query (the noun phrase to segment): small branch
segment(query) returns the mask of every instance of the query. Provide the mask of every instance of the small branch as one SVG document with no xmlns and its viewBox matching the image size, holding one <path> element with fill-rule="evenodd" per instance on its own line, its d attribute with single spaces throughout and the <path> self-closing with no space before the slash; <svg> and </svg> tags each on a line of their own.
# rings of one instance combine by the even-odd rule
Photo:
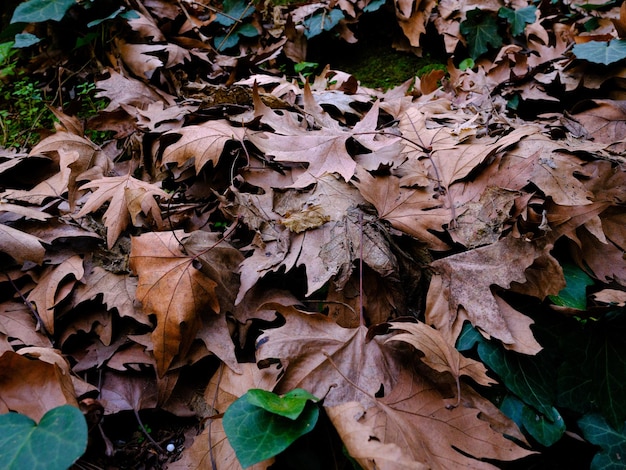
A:
<svg viewBox="0 0 626 470">
<path fill-rule="evenodd" d="M 138 411 L 134 408 L 133 407 L 133 411 L 136 418 L 138 422 L 140 428 L 148 440 L 158 449 L 160 453 L 165 454 L 165 452 L 163 448 L 156 442 L 148 432 L 143 423 L 139 415 Z"/>
</svg>

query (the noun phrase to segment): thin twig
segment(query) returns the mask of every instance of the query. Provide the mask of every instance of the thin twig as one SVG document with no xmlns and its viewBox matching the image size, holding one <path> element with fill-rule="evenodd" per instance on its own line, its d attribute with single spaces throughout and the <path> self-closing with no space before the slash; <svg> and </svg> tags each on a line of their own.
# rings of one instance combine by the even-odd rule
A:
<svg viewBox="0 0 626 470">
<path fill-rule="evenodd" d="M 148 432 L 143 423 L 139 415 L 138 411 L 134 408 L 133 407 L 133 411 L 136 418 L 138 422 L 140 428 L 148 440 L 163 454 L 165 453 L 164 449 L 156 442 Z"/>
</svg>

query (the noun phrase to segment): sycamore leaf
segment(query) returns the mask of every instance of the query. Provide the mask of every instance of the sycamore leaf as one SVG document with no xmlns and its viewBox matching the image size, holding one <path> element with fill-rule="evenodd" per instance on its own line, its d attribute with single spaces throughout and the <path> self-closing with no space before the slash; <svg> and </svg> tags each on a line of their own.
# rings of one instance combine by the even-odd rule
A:
<svg viewBox="0 0 626 470">
<path fill-rule="evenodd" d="M 174 135 L 181 135 L 180 140 L 167 146 L 163 154 L 162 161 L 164 165 L 174 163 L 180 168 L 188 166 L 192 158 L 197 174 L 209 162 L 216 166 L 224 149 L 224 145 L 231 140 L 241 141 L 244 137 L 245 129 L 233 127 L 225 121 L 219 120 L 217 121 L 210 121 L 201 125 L 187 126 L 179 130 L 165 134 L 165 136 Z"/>
<path fill-rule="evenodd" d="M 4 224 L 0 224 L 0 251 L 6 253 L 16 260 L 20 265 L 26 261 L 31 261 L 39 264 L 43 263 L 45 253 L 45 249 L 42 245 L 42 240 L 34 236 L 18 230 Z"/>
<path fill-rule="evenodd" d="M 0 415 L 9 411 L 14 411 L 24 414 L 37 421 L 49 410 L 58 406 L 66 404 L 77 405 L 76 396 L 67 362 L 57 350 L 48 349 L 50 355 L 55 357 L 55 363 L 37 359 L 30 359 L 21 354 L 11 351 L 7 351 L 0 355 Z"/>
<path fill-rule="evenodd" d="M 503 436 L 503 434 L 520 436 L 517 428 L 486 400 L 481 398 L 468 387 L 463 386 L 463 396 L 469 396 L 460 407 L 449 407 L 435 386 L 423 378 L 405 370 L 401 375 L 397 384 L 386 397 L 376 400 L 374 406 L 368 407 L 356 402 L 348 402 L 338 406 L 324 405 L 328 415 L 342 437 L 349 453 L 366 469 L 386 468 L 395 469 L 452 468 L 496 469 L 493 465 L 476 459 L 509 460 L 519 459 L 531 453 Z M 486 415 L 486 411 L 501 423 L 502 430 L 498 433 Z"/>
<path fill-rule="evenodd" d="M 277 161 L 295 163 L 301 163 L 307 165 L 307 171 L 300 176 L 291 187 L 302 188 L 314 183 L 321 177 L 327 173 L 338 173 L 347 181 L 351 180 L 357 164 L 346 150 L 346 140 L 351 137 L 350 133 L 343 131 L 328 132 L 328 130 L 323 131 L 310 131 L 297 135 L 283 135 L 263 133 L 256 133 L 251 137 L 251 141 L 266 154 L 274 157 Z"/>
<path fill-rule="evenodd" d="M 130 267 L 139 278 L 136 296 L 141 303 L 144 313 L 156 315 L 157 326 L 152 333 L 156 363 L 159 376 L 163 376 L 177 355 L 184 357 L 189 349 L 197 331 L 201 325 L 201 315 L 220 312 L 220 307 L 215 292 L 216 282 L 210 279 L 197 268 L 195 259 L 182 253 L 177 237 L 183 234 L 170 232 L 166 233 L 151 232 L 131 239 Z"/>
<path fill-rule="evenodd" d="M 68 284 L 73 287 L 74 283 L 83 277 L 84 271 L 82 258 L 78 255 L 74 255 L 59 265 L 47 269 L 35 287 L 28 295 L 27 300 L 34 303 L 38 313 L 47 331 L 52 335 L 55 330 L 55 306 L 67 296 L 71 292 L 63 287 Z M 67 277 L 73 277 L 74 280 L 67 281 Z"/>
<path fill-rule="evenodd" d="M 467 19 L 460 24 L 460 31 L 466 38 L 468 45 L 471 58 L 476 59 L 489 50 L 489 46 L 494 47 L 500 47 L 502 43 L 502 39 L 498 32 L 497 22 L 490 12 L 479 9 L 475 9 L 467 12 Z"/>
<path fill-rule="evenodd" d="M 439 273 L 434 277 L 428 290 L 426 316 L 427 322 L 443 333 L 449 343 L 454 344 L 460 332 L 464 321 L 468 320 L 483 332 L 500 340 L 511 349 L 528 354 L 536 354 L 542 348 L 534 338 L 530 328 L 532 320 L 506 304 L 492 289 L 509 288 L 513 282 L 524 284 L 526 280 L 525 271 L 540 254 L 540 250 L 531 243 L 511 237 L 507 237 L 491 245 L 451 256 L 436 261 L 431 265 Z"/>
<path fill-rule="evenodd" d="M 401 188 L 399 179 L 391 176 L 381 176 L 375 177 L 363 170 L 357 170 L 357 175 L 359 182 L 355 184 L 365 199 L 372 204 L 377 210 L 379 217 L 390 222 L 392 226 L 429 244 L 432 249 L 441 250 L 445 249 L 449 246 L 436 236 L 435 232 L 442 232 L 442 226 L 450 221 L 450 211 L 442 207 L 442 202 L 434 198 L 432 193 L 421 189 Z"/>
<path fill-rule="evenodd" d="M 165 198 L 169 196 L 155 184 L 142 181 L 129 175 L 127 176 L 105 177 L 83 185 L 80 189 L 98 188 L 89 198 L 85 204 L 75 216 L 82 217 L 89 213 L 97 210 L 108 201 L 109 205 L 103 216 L 103 220 L 107 230 L 107 244 L 109 248 L 113 246 L 122 232 L 127 226 L 130 218 L 133 224 L 137 224 L 137 216 L 141 213 L 152 216 L 159 226 L 162 226 L 161 212 L 155 197 Z"/>
<path fill-rule="evenodd" d="M 279 328 L 266 330 L 257 340 L 257 362 L 261 363 L 279 359 L 286 370 L 274 392 L 281 394 L 296 388 L 302 388 L 318 397 L 325 397 L 325 405 L 332 406 L 351 401 L 359 401 L 369 406 L 373 397 L 382 386 L 386 390 L 390 390 L 397 366 L 387 350 L 375 339 L 367 342 L 365 338 L 366 332 L 365 327 L 351 329 L 343 328 L 323 315 L 302 313 L 292 309 L 280 308 L 286 316 L 286 324 Z"/>
<path fill-rule="evenodd" d="M 68 132 L 57 132 L 39 142 L 31 151 L 29 155 L 47 155 L 53 153 L 58 154 L 65 184 L 67 185 L 68 197 L 72 211 L 74 209 L 78 191 L 77 178 L 91 168 L 96 168 L 96 173 L 101 175 L 108 171 L 110 162 L 99 147 L 84 137 Z"/>
<path fill-rule="evenodd" d="M 460 391 L 459 379 L 461 375 L 469 376 L 481 385 L 489 385 L 497 383 L 486 374 L 487 370 L 482 363 L 465 357 L 458 352 L 454 345 L 447 342 L 441 333 L 424 323 L 391 322 L 389 325 L 392 331 L 397 330 L 405 332 L 390 337 L 386 342 L 397 341 L 402 341 L 410 344 L 424 355 L 420 360 L 433 369 L 439 372 L 449 372 L 456 379 Z"/>
</svg>

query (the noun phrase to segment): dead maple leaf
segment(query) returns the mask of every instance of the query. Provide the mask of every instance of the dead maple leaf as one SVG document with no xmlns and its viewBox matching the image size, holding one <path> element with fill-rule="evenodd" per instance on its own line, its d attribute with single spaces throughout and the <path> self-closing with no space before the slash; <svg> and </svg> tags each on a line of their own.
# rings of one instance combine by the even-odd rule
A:
<svg viewBox="0 0 626 470">
<path fill-rule="evenodd" d="M 152 216 L 158 227 L 162 226 L 161 212 L 155 197 L 166 199 L 169 195 L 156 184 L 142 181 L 128 175 L 127 176 L 105 177 L 83 185 L 80 189 L 98 188 L 89 198 L 75 217 L 82 217 L 89 213 L 97 210 L 108 201 L 109 205 L 104 214 L 103 220 L 107 230 L 107 245 L 110 250 L 130 221 L 135 225 L 139 223 L 138 216 L 141 213 Z"/>
<path fill-rule="evenodd" d="M 201 315 L 219 313 L 220 307 L 215 292 L 216 282 L 209 278 L 196 267 L 197 259 L 182 253 L 178 237 L 183 236 L 182 232 L 169 232 L 165 233 L 151 232 L 131 239 L 130 267 L 139 277 L 136 295 L 145 313 L 156 315 L 157 324 L 151 336 L 154 346 L 154 352 L 159 376 L 163 376 L 177 355 L 184 356 L 188 352 L 197 330 L 201 327 Z"/>
<path fill-rule="evenodd" d="M 506 347 L 525 354 L 535 354 L 542 348 L 534 338 L 530 328 L 533 321 L 511 307 L 498 296 L 497 288 L 506 289 L 514 282 L 521 284 L 526 282 L 525 271 L 542 252 L 535 244 L 509 236 L 491 245 L 446 257 L 431 263 L 437 273 L 432 279 L 427 296 L 426 322 L 441 332 L 450 344 L 455 344 L 464 322 L 468 320 L 482 332 L 503 342 Z"/>
<path fill-rule="evenodd" d="M 379 344 L 377 338 L 366 341 L 367 329 L 363 326 L 351 329 L 343 328 L 325 316 L 317 314 L 309 314 L 290 309 L 280 308 L 285 315 L 286 324 L 279 328 L 266 330 L 257 340 L 257 363 L 269 363 L 279 359 L 286 369 L 275 390 L 279 394 L 297 388 L 304 388 L 317 397 L 325 397 L 324 402 L 328 407 L 351 401 L 359 401 L 369 406 L 372 398 L 382 387 L 386 390 L 390 389 L 396 375 L 397 364 L 383 345 Z"/>
<path fill-rule="evenodd" d="M 442 334 L 433 328 L 423 323 L 390 322 L 389 325 L 392 331 L 397 330 L 405 332 L 390 337 L 386 342 L 401 341 L 410 344 L 424 355 L 419 359 L 432 369 L 441 372 L 447 372 L 452 375 L 457 385 L 457 406 L 461 401 L 461 385 L 460 380 L 461 374 L 470 377 L 478 383 L 485 386 L 498 383 L 486 375 L 487 368 L 480 362 L 465 357 L 457 351 L 453 344 L 447 342 Z"/>
<path fill-rule="evenodd" d="M 358 182 L 355 184 L 364 198 L 376 208 L 379 217 L 390 222 L 392 226 L 428 244 L 431 249 L 442 250 L 449 248 L 447 244 L 434 234 L 442 231 L 442 227 L 451 220 L 450 211 L 444 208 L 442 201 L 435 198 L 433 193 L 423 189 L 401 188 L 400 179 L 392 176 L 373 176 L 364 170 L 357 169 Z"/>
<path fill-rule="evenodd" d="M 366 469 L 406 469 L 421 468 L 454 469 L 458 468 L 493 469 L 498 467 L 476 459 L 514 460 L 532 454 L 502 435 L 521 436 L 518 429 L 494 407 L 474 407 L 473 400 L 481 400 L 469 387 L 463 386 L 462 394 L 473 398 L 456 407 L 447 406 L 446 401 L 436 387 L 425 379 L 409 371 L 404 371 L 389 395 L 375 401 L 375 406 L 369 407 L 357 402 L 349 402 L 336 406 L 325 406 L 326 411 L 344 442 L 349 453 Z M 501 415 L 496 418 L 507 427 L 498 432 L 483 414 L 487 411 Z"/>
<path fill-rule="evenodd" d="M 170 136 L 180 135 L 181 139 L 165 148 L 162 158 L 162 164 L 166 165 L 174 163 L 181 169 L 186 168 L 193 163 L 197 174 L 209 162 L 216 166 L 224 149 L 224 145 L 231 140 L 242 141 L 245 135 L 245 129 L 231 126 L 227 121 L 217 120 L 198 125 L 187 126 L 172 132 L 163 135 Z"/>
<path fill-rule="evenodd" d="M 51 355 L 57 356 L 55 362 L 36 359 L 30 359 L 23 354 L 10 351 L 5 351 L 0 357 L 0 415 L 13 410 L 22 413 L 37 421 L 49 410 L 61 405 L 70 404 L 77 406 L 76 396 L 69 370 L 69 365 L 60 352 L 49 349 Z"/>
</svg>

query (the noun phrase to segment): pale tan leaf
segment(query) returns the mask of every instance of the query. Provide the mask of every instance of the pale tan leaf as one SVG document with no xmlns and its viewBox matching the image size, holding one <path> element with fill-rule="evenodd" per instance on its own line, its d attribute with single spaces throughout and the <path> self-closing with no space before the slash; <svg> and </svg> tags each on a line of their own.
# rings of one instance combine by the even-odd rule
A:
<svg viewBox="0 0 626 470">
<path fill-rule="evenodd" d="M 36 237 L 3 224 L 0 224 L 0 251 L 6 253 L 21 264 L 28 260 L 42 265 L 44 259 L 45 251 L 40 239 Z"/>
<path fill-rule="evenodd" d="M 213 167 L 217 166 L 225 144 L 232 140 L 239 141 L 243 140 L 245 133 L 244 129 L 231 126 L 227 121 L 217 120 L 198 125 L 193 125 L 165 134 L 165 136 L 174 135 L 181 135 L 180 140 L 166 146 L 161 162 L 165 165 L 175 164 L 180 168 L 187 167 L 193 163 L 197 174 L 207 163 L 211 162 Z"/>
<path fill-rule="evenodd" d="M 500 288 L 507 289 L 514 282 L 521 284 L 526 282 L 525 271 L 542 252 L 532 243 L 511 237 L 507 237 L 491 245 L 443 258 L 431 263 L 437 274 L 433 278 L 427 294 L 426 322 L 441 332 L 450 344 L 454 344 L 461 330 L 464 321 L 468 320 L 476 327 L 488 335 L 498 339 L 514 350 L 528 354 L 536 354 L 541 348 L 534 338 L 529 326 L 533 323 L 531 319 L 511 308 L 504 313 L 498 303 L 494 289 Z"/>
<path fill-rule="evenodd" d="M 457 382 L 462 375 L 470 377 L 478 383 L 486 386 L 498 383 L 488 376 L 486 367 L 480 362 L 465 357 L 457 351 L 453 344 L 447 342 L 440 332 L 422 322 L 415 323 L 399 322 L 390 322 L 391 331 L 397 330 L 405 332 L 390 337 L 386 342 L 397 341 L 407 342 L 425 355 L 419 359 L 433 369 L 439 372 L 450 372 Z"/>
<path fill-rule="evenodd" d="M 130 218 L 135 224 L 137 215 L 141 212 L 147 215 L 151 215 L 158 225 L 162 224 L 160 209 L 154 198 L 165 199 L 169 197 L 157 184 L 145 182 L 129 176 L 104 177 L 83 185 L 80 189 L 98 188 L 89 198 L 75 217 L 82 217 L 91 212 L 95 211 L 108 202 L 108 207 L 103 216 L 104 223 L 107 228 L 107 245 L 110 249 L 115 243 L 122 232 L 127 226 Z"/>
</svg>

